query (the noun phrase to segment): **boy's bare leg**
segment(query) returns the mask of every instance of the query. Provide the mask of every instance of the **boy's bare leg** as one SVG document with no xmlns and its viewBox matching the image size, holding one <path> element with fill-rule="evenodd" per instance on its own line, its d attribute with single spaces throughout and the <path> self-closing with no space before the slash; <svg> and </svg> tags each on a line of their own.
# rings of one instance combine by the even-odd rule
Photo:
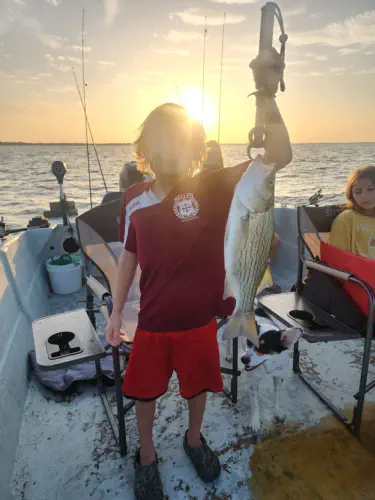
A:
<svg viewBox="0 0 375 500">
<path fill-rule="evenodd" d="M 155 461 L 156 455 L 156 451 L 153 442 L 152 434 L 155 410 L 156 406 L 156 401 L 144 402 L 136 401 L 136 410 L 137 424 L 139 433 L 140 445 L 140 457 L 141 465 L 150 465 Z"/>
<path fill-rule="evenodd" d="M 198 447 L 202 445 L 200 434 L 205 408 L 207 396 L 207 392 L 205 392 L 193 398 L 188 400 L 189 414 L 189 427 L 187 437 L 188 445 L 191 447 Z"/>
</svg>

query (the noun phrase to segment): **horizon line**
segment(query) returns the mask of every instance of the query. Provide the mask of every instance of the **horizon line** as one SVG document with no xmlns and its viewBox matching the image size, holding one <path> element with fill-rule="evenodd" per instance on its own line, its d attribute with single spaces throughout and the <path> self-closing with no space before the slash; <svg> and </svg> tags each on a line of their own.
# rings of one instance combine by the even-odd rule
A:
<svg viewBox="0 0 375 500">
<path fill-rule="evenodd" d="M 45 145 L 58 146 L 58 145 L 65 146 L 86 146 L 86 143 L 82 142 L 35 142 L 13 141 L 0 141 L 0 145 L 39 145 L 43 146 Z M 292 145 L 303 145 L 326 144 L 375 144 L 375 140 L 373 141 L 338 141 L 334 142 L 330 141 L 326 142 L 292 142 Z M 130 142 L 98 142 L 95 146 L 131 146 L 134 144 Z M 247 143 L 224 143 L 226 142 L 220 144 L 220 146 L 247 146 Z M 88 145 L 92 147 L 94 145 L 90 144 Z"/>
</svg>

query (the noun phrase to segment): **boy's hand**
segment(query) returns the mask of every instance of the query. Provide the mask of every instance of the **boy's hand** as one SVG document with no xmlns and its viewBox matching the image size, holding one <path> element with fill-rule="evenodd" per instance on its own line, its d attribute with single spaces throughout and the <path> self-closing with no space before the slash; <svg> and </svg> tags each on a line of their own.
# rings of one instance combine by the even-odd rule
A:
<svg viewBox="0 0 375 500">
<path fill-rule="evenodd" d="M 111 345 L 115 347 L 119 345 L 122 341 L 120 332 L 122 323 L 122 314 L 114 310 L 111 315 L 108 323 L 106 329 L 106 339 Z"/>
<path fill-rule="evenodd" d="M 254 79 L 257 90 L 261 91 L 267 95 L 273 95 L 277 93 L 278 87 L 285 65 L 279 53 L 273 47 L 272 49 L 264 51 L 257 56 L 257 58 L 250 63 L 250 67 L 253 71 Z"/>
</svg>

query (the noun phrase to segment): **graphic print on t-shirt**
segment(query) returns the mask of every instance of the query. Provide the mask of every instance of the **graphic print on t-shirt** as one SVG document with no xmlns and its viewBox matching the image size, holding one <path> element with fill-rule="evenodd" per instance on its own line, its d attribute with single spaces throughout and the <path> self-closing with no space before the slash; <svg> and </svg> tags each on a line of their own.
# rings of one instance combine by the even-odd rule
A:
<svg viewBox="0 0 375 500">
<path fill-rule="evenodd" d="M 189 193 L 183 193 L 178 195 L 174 198 L 173 207 L 174 214 L 183 222 L 197 218 L 199 211 L 199 202 L 191 192 Z"/>
</svg>

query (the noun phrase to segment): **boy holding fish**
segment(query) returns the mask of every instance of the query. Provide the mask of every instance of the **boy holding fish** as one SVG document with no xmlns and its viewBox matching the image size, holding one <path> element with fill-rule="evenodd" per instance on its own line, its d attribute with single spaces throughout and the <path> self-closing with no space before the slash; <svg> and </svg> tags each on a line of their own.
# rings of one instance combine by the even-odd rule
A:
<svg viewBox="0 0 375 500">
<path fill-rule="evenodd" d="M 137 499 L 163 499 L 163 491 L 158 470 L 158 462 L 152 436 L 156 399 L 166 392 L 173 371 L 177 372 L 181 396 L 189 402 L 189 426 L 183 438 L 183 447 L 201 479 L 206 482 L 212 481 L 218 477 L 221 469 L 219 460 L 200 432 L 205 408 L 207 391 L 222 392 L 222 381 L 218 346 L 216 317 L 231 312 L 231 304 L 223 300 L 225 275 L 224 262 L 224 236 L 235 187 L 239 202 L 245 205 L 241 215 L 246 216 L 255 198 L 259 197 L 261 210 L 273 205 L 274 172 L 291 162 L 291 148 L 288 133 L 273 96 L 264 95 L 263 100 L 267 129 L 266 152 L 264 162 L 259 158 L 254 162 L 247 161 L 237 166 L 216 171 L 200 170 L 205 157 L 205 135 L 202 126 L 189 118 L 184 108 L 176 104 L 164 104 L 153 110 L 145 120 L 135 143 L 137 161 L 154 176 L 154 181 L 132 185 L 125 191 L 121 216 L 125 247 L 118 265 L 118 276 L 113 309 L 107 328 L 107 339 L 113 346 L 121 343 L 122 312 L 138 263 L 141 269 L 140 289 L 141 295 L 138 325 L 123 385 L 123 392 L 126 398 L 135 399 L 140 446 L 135 458 L 135 495 Z"/>
</svg>

